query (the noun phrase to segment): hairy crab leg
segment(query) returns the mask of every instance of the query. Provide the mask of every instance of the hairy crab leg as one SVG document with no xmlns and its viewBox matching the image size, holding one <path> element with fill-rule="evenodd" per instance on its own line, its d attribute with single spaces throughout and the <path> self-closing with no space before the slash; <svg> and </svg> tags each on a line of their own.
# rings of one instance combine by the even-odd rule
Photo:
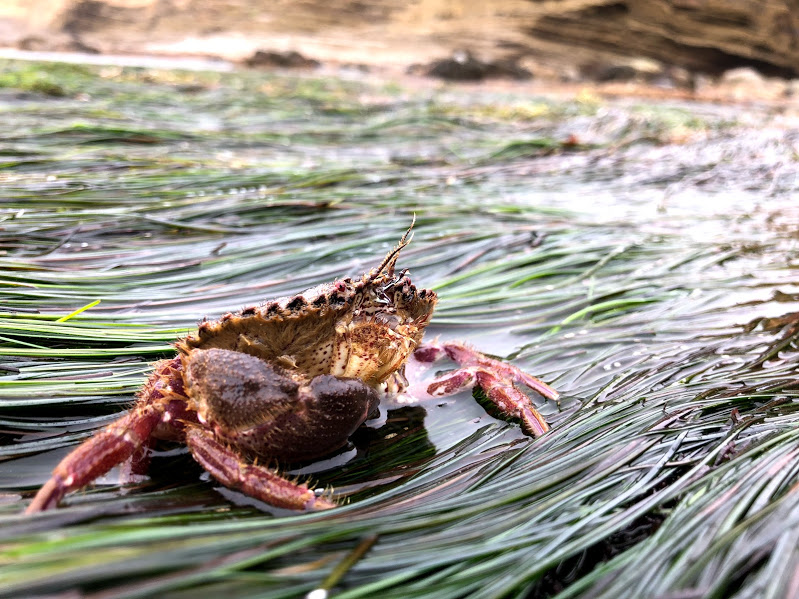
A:
<svg viewBox="0 0 799 599">
<path fill-rule="evenodd" d="M 421 346 L 412 354 L 415 360 L 425 363 L 432 363 L 446 355 L 461 367 L 436 379 L 427 386 L 427 394 L 436 397 L 451 395 L 478 385 L 502 413 L 521 420 L 525 431 L 535 436 L 540 436 L 548 431 L 549 427 L 535 407 L 529 397 L 514 387 L 513 383 L 523 384 L 549 399 L 556 400 L 559 396 L 558 392 L 542 381 L 530 375 L 513 365 L 491 358 L 464 344 L 451 342 L 441 344 L 435 343 Z"/>
<path fill-rule="evenodd" d="M 291 482 L 265 467 L 247 464 L 241 461 L 241 457 L 224 445 L 216 441 L 211 431 L 192 426 L 186 433 L 186 442 L 195 460 L 218 481 L 227 487 L 239 490 L 245 494 L 274 506 L 298 510 L 325 509 L 337 506 L 323 497 L 317 497 L 314 492 L 305 485 Z"/>
<path fill-rule="evenodd" d="M 106 427 L 66 456 L 53 471 L 53 475 L 39 490 L 25 512 L 31 514 L 56 507 L 60 500 L 68 493 L 83 487 L 115 466 L 131 458 L 131 467 L 135 475 L 145 468 L 148 458 L 147 449 L 152 434 L 159 428 L 174 430 L 178 435 L 182 425 L 176 422 L 176 418 L 188 418 L 182 407 L 185 401 L 179 358 L 170 359 L 155 363 L 153 373 L 140 391 L 137 403 L 131 411 Z"/>
<path fill-rule="evenodd" d="M 56 507 L 59 501 L 68 493 L 83 487 L 112 468 L 128 459 L 144 444 L 148 441 L 151 433 L 163 416 L 160 404 L 138 407 L 109 425 L 102 431 L 85 442 L 64 458 L 54 470 L 51 478 L 42 486 L 24 512 L 30 514 Z"/>
</svg>

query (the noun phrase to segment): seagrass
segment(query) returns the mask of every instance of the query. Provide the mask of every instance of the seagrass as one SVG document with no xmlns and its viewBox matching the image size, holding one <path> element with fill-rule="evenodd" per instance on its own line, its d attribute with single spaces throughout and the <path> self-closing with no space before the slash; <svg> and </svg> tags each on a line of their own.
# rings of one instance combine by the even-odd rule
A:
<svg viewBox="0 0 799 599">
<path fill-rule="evenodd" d="M 738 122 L 735 110 L 703 105 L 639 106 L 597 98 L 549 99 L 498 91 L 410 90 L 392 83 L 251 73 L 188 73 L 7 62 L 1 80 L 0 374 L 0 594 L 16 597 L 76 590 L 89 597 L 300 597 L 321 586 L 338 564 L 348 564 L 333 590 L 335 597 L 607 597 L 781 597 L 789 594 L 799 558 L 797 414 L 796 213 L 789 200 L 799 178 L 790 133 L 754 108 L 759 127 Z M 293 468 L 289 475 L 335 489 L 350 501 L 335 510 L 299 515 L 266 507 L 215 485 L 179 449 L 159 447 L 147 479 L 120 487 L 113 473 L 60 509 L 31 519 L 20 512 L 63 454 L 128 408 L 155 361 L 175 354 L 172 343 L 209 318 L 363 271 L 393 246 L 415 214 L 415 241 L 401 255 L 419 285 L 435 290 L 441 300 L 427 334 L 466 340 L 539 376 L 562 392 L 561 403 L 538 403 L 552 430 L 535 441 L 465 397 L 419 407 L 388 401 L 380 418 L 354 436 L 352 449 L 324 463 Z M 563 143 L 571 133 L 586 138 L 582 145 Z M 376 537 L 373 545 L 355 560 L 345 560 Z"/>
</svg>

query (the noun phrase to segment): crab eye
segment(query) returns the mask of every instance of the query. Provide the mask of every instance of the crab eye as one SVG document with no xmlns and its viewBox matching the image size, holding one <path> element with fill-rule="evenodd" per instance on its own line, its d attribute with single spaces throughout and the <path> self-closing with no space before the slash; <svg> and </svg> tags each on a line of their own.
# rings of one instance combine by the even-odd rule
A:
<svg viewBox="0 0 799 599">
<path fill-rule="evenodd" d="M 336 290 L 337 291 L 341 292 L 345 291 L 346 287 L 346 284 L 342 281 L 336 281 L 334 286 Z"/>
</svg>

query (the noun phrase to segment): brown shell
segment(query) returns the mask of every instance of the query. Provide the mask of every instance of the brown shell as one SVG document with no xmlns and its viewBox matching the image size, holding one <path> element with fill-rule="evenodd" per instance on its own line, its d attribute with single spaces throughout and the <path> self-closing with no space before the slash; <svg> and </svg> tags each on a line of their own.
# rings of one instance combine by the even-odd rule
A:
<svg viewBox="0 0 799 599">
<path fill-rule="evenodd" d="M 295 296 L 281 298 L 224 315 L 218 319 L 201 323 L 197 332 L 179 341 L 176 346 L 185 355 L 195 349 L 221 348 L 244 352 L 283 367 L 301 372 L 309 377 L 325 374 L 360 378 L 369 384 L 381 383 L 402 366 L 407 357 L 419 343 L 432 314 L 437 298 L 432 290 L 418 290 L 404 273 L 394 275 L 394 262 L 405 242 L 405 236 L 378 268 L 374 269 L 357 280 L 346 279 L 307 290 Z"/>
</svg>

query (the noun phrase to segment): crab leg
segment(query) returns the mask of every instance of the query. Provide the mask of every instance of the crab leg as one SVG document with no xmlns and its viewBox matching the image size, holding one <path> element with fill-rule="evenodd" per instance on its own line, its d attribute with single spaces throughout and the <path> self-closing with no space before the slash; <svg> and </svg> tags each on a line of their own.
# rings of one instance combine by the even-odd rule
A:
<svg viewBox="0 0 799 599">
<path fill-rule="evenodd" d="M 84 486 L 130 457 L 149 440 L 150 434 L 161 419 L 162 411 L 158 403 L 137 408 L 109 425 L 102 431 L 81 445 L 62 460 L 55 469 L 51 478 L 39 490 L 26 510 L 27 515 L 56 507 L 59 501 L 68 493 Z"/>
<path fill-rule="evenodd" d="M 428 385 L 427 392 L 430 396 L 439 397 L 449 395 L 477 386 L 481 388 L 502 413 L 521 420 L 525 431 L 535 436 L 543 435 L 550 428 L 535 408 L 529 397 L 517 389 L 512 383 L 523 384 L 549 399 L 556 400 L 559 396 L 558 392 L 545 383 L 514 366 L 489 357 L 462 343 L 448 342 L 449 343 L 423 345 L 414 352 L 414 358 L 420 362 L 433 363 L 445 355 L 462 367 L 438 378 Z"/>
<path fill-rule="evenodd" d="M 291 482 L 265 467 L 242 463 L 240 456 L 224 445 L 215 440 L 211 431 L 193 427 L 186 432 L 186 441 L 195 460 L 218 481 L 227 487 L 239 490 L 245 494 L 277 507 L 299 510 L 333 508 L 335 504 L 318 496 L 305 485 Z"/>
</svg>

